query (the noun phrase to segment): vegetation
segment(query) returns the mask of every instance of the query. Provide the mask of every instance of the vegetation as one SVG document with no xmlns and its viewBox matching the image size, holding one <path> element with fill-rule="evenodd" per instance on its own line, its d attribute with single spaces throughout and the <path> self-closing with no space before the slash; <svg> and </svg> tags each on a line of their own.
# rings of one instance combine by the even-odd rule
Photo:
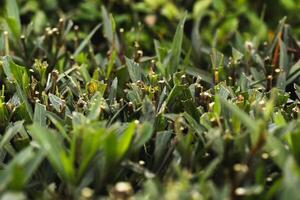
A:
<svg viewBox="0 0 300 200">
<path fill-rule="evenodd" d="M 299 199 L 300 177 L 300 122 L 299 118 L 300 80 L 300 45 L 297 39 L 300 35 L 298 14 L 300 10 L 300 5 L 297 0 L 255 1 L 187 0 L 168 1 L 164 0 L 83 1 L 29 0 L 1 0 L 0 9 L 0 199 L 197 199 L 276 199 L 285 200 Z"/>
</svg>

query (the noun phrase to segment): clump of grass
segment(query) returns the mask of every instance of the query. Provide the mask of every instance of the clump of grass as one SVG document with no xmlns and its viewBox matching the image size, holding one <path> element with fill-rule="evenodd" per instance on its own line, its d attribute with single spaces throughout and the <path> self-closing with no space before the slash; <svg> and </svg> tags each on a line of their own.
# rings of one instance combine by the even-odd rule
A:
<svg viewBox="0 0 300 200">
<path fill-rule="evenodd" d="M 144 49 L 138 40 L 129 45 L 124 36 L 129 33 L 123 29 L 118 33 L 118 25 L 113 16 L 102 6 L 102 21 L 87 33 L 68 19 L 62 18 L 52 27 L 48 27 L 41 34 L 14 28 L 10 23 L 21 26 L 17 12 L 12 18 L 8 9 L 1 22 L 7 31 L 2 34 L 0 65 L 0 84 L 2 88 L 0 98 L 0 165 L 0 192 L 2 198 L 59 199 L 91 199 L 101 197 L 109 197 L 113 199 L 157 199 L 161 198 L 172 199 L 297 199 L 300 184 L 299 171 L 299 99 L 300 90 L 297 81 L 300 71 L 298 42 L 293 36 L 284 19 L 280 22 L 272 40 L 267 43 L 260 45 L 245 40 L 245 45 L 232 45 L 230 54 L 223 54 L 215 48 L 210 48 L 199 56 L 208 67 L 201 68 L 195 64 L 200 60 L 192 56 L 198 49 L 188 47 L 192 42 L 184 33 L 185 22 L 190 17 L 186 12 L 182 17 L 171 40 L 154 40 L 154 50 Z M 103 40 L 100 48 L 93 41 L 93 37 L 99 37 L 101 31 Z"/>
</svg>

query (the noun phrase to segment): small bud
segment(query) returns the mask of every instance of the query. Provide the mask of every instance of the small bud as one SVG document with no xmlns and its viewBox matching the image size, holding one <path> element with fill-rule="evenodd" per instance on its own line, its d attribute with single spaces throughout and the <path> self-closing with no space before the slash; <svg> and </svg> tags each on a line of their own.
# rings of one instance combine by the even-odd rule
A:
<svg viewBox="0 0 300 200">
<path fill-rule="evenodd" d="M 272 89 L 272 85 L 273 77 L 272 75 L 268 75 L 267 78 L 267 91 L 270 91 Z"/>
<path fill-rule="evenodd" d="M 142 50 L 138 50 L 137 53 L 139 57 L 142 57 L 143 55 L 143 51 Z"/>
<path fill-rule="evenodd" d="M 245 188 L 240 187 L 235 189 L 235 194 L 239 196 L 244 196 L 247 192 Z"/>
<path fill-rule="evenodd" d="M 86 187 L 82 189 L 81 192 L 81 196 L 86 199 L 90 199 L 94 194 L 94 191 L 90 188 Z"/>
<path fill-rule="evenodd" d="M 133 189 L 130 183 L 126 182 L 118 182 L 115 186 L 113 190 L 113 194 L 115 199 L 129 199 L 133 194 Z"/>
<path fill-rule="evenodd" d="M 262 153 L 261 157 L 263 158 L 261 159 L 267 160 L 269 158 L 269 154 L 267 153 Z"/>
<path fill-rule="evenodd" d="M 59 78 L 59 74 L 58 70 L 53 70 L 51 73 L 51 77 L 52 75 L 53 80 L 57 80 Z"/>
<path fill-rule="evenodd" d="M 141 160 L 139 161 L 139 165 L 145 166 L 143 165 L 145 165 L 145 161 Z"/>
<path fill-rule="evenodd" d="M 243 164 L 238 164 L 240 163 L 236 164 L 235 163 L 234 167 L 233 167 L 236 172 L 240 172 L 245 173 L 248 171 L 248 166 Z"/>
<path fill-rule="evenodd" d="M 131 102 L 128 103 L 128 108 L 129 112 L 133 112 L 134 110 L 134 104 Z"/>
</svg>

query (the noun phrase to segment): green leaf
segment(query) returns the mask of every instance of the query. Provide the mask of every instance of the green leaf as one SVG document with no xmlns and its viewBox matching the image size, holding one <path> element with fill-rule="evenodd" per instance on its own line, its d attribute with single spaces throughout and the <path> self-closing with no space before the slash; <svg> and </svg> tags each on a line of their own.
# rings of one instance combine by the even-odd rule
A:
<svg viewBox="0 0 300 200">
<path fill-rule="evenodd" d="M 277 166 L 283 169 L 287 158 L 288 158 L 288 152 L 283 143 L 277 138 L 270 134 L 267 137 L 266 146 L 265 144 L 264 149 L 272 156 L 272 160 L 277 164 Z"/>
<path fill-rule="evenodd" d="M 16 85 L 17 93 L 21 101 L 23 101 L 26 107 L 26 109 L 31 120 L 33 119 L 33 114 L 32 107 L 23 91 L 19 85 L 18 84 Z"/>
<path fill-rule="evenodd" d="M 213 0 L 198 0 L 195 4 L 194 2 L 193 11 L 193 16 L 196 20 L 198 18 L 206 12 L 208 7 L 211 5 L 212 1 Z"/>
<path fill-rule="evenodd" d="M 59 133 L 63 135 L 63 137 L 67 139 L 68 141 L 72 141 L 71 140 L 64 127 L 63 128 L 63 124 L 66 123 L 58 116 L 54 113 L 52 112 L 47 111 L 46 113 L 46 117 L 50 120 L 59 131 Z"/>
<path fill-rule="evenodd" d="M 277 78 L 276 85 L 277 88 L 284 91 L 286 87 L 287 83 L 288 84 L 286 80 L 286 72 L 284 71 L 285 72 L 280 72 Z"/>
<path fill-rule="evenodd" d="M 300 177 L 299 173 L 300 171 L 299 166 L 294 159 L 290 156 L 289 156 L 284 164 L 283 173 L 283 182 L 281 187 L 281 191 L 283 191 L 278 195 L 282 198 L 279 198 L 283 200 L 288 199 L 298 199 L 299 197 Z"/>
<path fill-rule="evenodd" d="M 21 33 L 21 26 L 19 10 L 16 0 L 5 0 L 5 7 L 6 5 L 5 12 L 6 15 L 4 17 L 6 20 L 7 25 L 9 28 L 14 37 L 15 42 L 20 37 Z"/>
<path fill-rule="evenodd" d="M 273 116 L 274 120 L 274 122 L 278 127 L 286 125 L 286 121 L 283 116 L 281 112 L 279 110 L 277 113 L 276 111 L 273 115 L 275 116 Z"/>
<path fill-rule="evenodd" d="M 235 104 L 230 103 L 226 100 L 222 98 L 220 98 L 221 105 L 222 103 L 228 110 L 232 112 L 232 114 L 236 115 L 248 129 L 252 132 L 256 133 L 258 130 L 257 124 L 255 120 L 254 120 L 242 110 L 238 108 Z"/>
<path fill-rule="evenodd" d="M 42 104 L 38 103 L 35 104 L 35 109 L 33 118 L 33 122 L 37 123 L 42 126 L 45 127 L 46 127 L 46 106 Z"/>
<path fill-rule="evenodd" d="M 206 128 L 198 122 L 191 116 L 188 113 L 184 112 L 183 115 L 184 117 L 187 121 L 190 126 L 198 135 L 203 141 L 204 143 L 203 132 L 206 131 Z"/>
<path fill-rule="evenodd" d="M 214 100 L 213 110 L 217 117 L 218 116 L 219 117 L 221 113 L 221 104 L 219 99 L 220 99 L 219 95 L 215 95 Z"/>
<path fill-rule="evenodd" d="M 213 69 L 218 69 L 218 68 L 223 66 L 224 59 L 224 55 L 221 52 L 217 51 L 214 47 L 211 51 L 210 56 Z"/>
<path fill-rule="evenodd" d="M 14 63 L 11 57 L 7 56 L 6 56 L 2 58 L 3 64 L 3 69 L 5 74 L 10 81 L 16 81 L 20 86 L 24 86 L 22 84 L 23 81 L 22 80 L 23 74 L 27 74 L 25 67 L 18 65 Z"/>
<path fill-rule="evenodd" d="M 141 79 L 142 77 L 142 70 L 140 65 L 132 60 L 126 57 L 125 56 L 127 68 L 129 73 L 130 78 L 132 81 L 133 82 L 137 82 L 139 80 L 143 80 Z"/>
<path fill-rule="evenodd" d="M 292 151 L 296 160 L 300 163 L 300 132 L 295 132 L 290 134 L 291 138 L 292 147 Z"/>
<path fill-rule="evenodd" d="M 24 121 L 19 121 L 15 122 L 11 127 L 7 127 L 9 128 L 5 131 L 5 133 L 1 139 L 0 144 L 0 149 L 5 148 L 3 149 L 7 148 L 6 145 L 8 145 L 11 140 L 15 135 L 21 131 L 21 129 L 24 129 L 23 125 Z"/>
<path fill-rule="evenodd" d="M 49 100 L 55 110 L 59 113 L 61 113 L 63 111 L 64 107 L 66 107 L 65 111 L 70 114 L 70 111 L 67 106 L 65 101 L 61 99 L 55 95 L 54 95 L 50 93 L 49 92 L 48 98 L 49 96 Z"/>
<path fill-rule="evenodd" d="M 288 69 L 289 65 L 288 67 L 289 60 L 288 55 L 285 42 L 280 40 L 280 49 L 279 62 L 279 66 L 280 68 L 286 70 L 284 71 L 288 71 Z"/>
<path fill-rule="evenodd" d="M 294 86 L 295 92 L 299 100 L 300 98 L 300 86 L 295 83 Z"/>
<path fill-rule="evenodd" d="M 73 54 L 72 56 L 75 57 L 86 47 L 90 40 L 96 32 L 101 26 L 101 24 L 98 24 L 85 38 L 80 44 Z"/>
<path fill-rule="evenodd" d="M 117 160 L 121 158 L 127 151 L 131 142 L 135 131 L 136 125 L 136 124 L 137 123 L 133 122 L 131 123 L 130 123 L 122 134 L 118 142 L 117 155 Z"/>
<path fill-rule="evenodd" d="M 180 97 L 182 101 L 183 100 L 186 100 L 187 98 L 183 96 L 184 92 L 187 88 L 185 86 L 179 85 L 175 85 L 171 91 L 170 92 L 166 100 L 166 104 L 168 107 L 171 103 L 175 102 L 176 98 Z"/>
<path fill-rule="evenodd" d="M 101 8 L 102 16 L 102 18 L 104 26 L 103 32 L 104 36 L 110 43 L 113 47 L 117 49 L 117 53 L 120 49 L 120 46 L 116 32 L 116 27 L 115 22 L 112 15 L 109 15 L 105 7 L 103 5 Z"/>
<path fill-rule="evenodd" d="M 103 147 L 105 159 L 105 164 L 107 168 L 106 170 L 108 171 L 113 165 L 117 160 L 117 148 L 116 148 L 118 144 L 118 139 L 116 135 L 115 131 L 114 131 L 107 133 L 107 134 L 103 143 Z"/>
<path fill-rule="evenodd" d="M 3 171 L 1 169 L 0 176 L 0 183 L 1 187 L 0 190 L 1 194 L 3 189 L 20 190 L 26 187 L 28 182 L 36 170 L 39 165 L 42 161 L 44 156 L 42 152 L 38 152 L 34 151 L 33 147 L 29 146 L 17 154 L 9 164 L 5 167 Z"/>
<path fill-rule="evenodd" d="M 169 62 L 167 66 L 165 75 L 170 76 L 174 73 L 176 72 L 179 67 L 181 51 L 182 51 L 182 47 L 184 31 L 184 26 L 187 15 L 185 14 L 181 19 L 178 25 L 174 36 L 173 41 L 170 52 L 170 57 L 171 55 Z"/>
<path fill-rule="evenodd" d="M 148 142 L 151 137 L 153 132 L 153 125 L 147 122 L 145 122 L 140 126 L 138 127 L 136 136 L 135 138 L 132 146 L 133 150 L 139 150 L 142 146 L 146 144 L 147 140 Z"/>
<path fill-rule="evenodd" d="M 116 98 L 117 92 L 118 82 L 118 78 L 116 77 L 113 81 L 111 85 L 109 97 L 110 104 L 114 103 L 113 102 Z"/>
<path fill-rule="evenodd" d="M 91 79 L 88 69 L 88 68 L 86 64 L 82 64 L 79 68 L 80 71 L 82 76 L 83 76 L 83 77 L 85 81 L 85 83 L 87 83 L 92 80 Z"/>
<path fill-rule="evenodd" d="M 12 33 L 14 37 L 13 37 L 16 42 L 17 38 L 18 40 L 21 33 L 21 27 L 15 19 L 10 17 L 7 17 L 6 20 L 7 25 L 10 30 Z"/>
<path fill-rule="evenodd" d="M 172 134 L 172 133 L 171 129 L 170 131 L 167 131 L 157 132 L 156 135 L 155 145 L 154 156 L 155 159 L 154 164 L 157 168 L 158 167 L 160 166 L 162 161 L 163 161 L 164 156 L 165 156 L 168 149 Z"/>
<path fill-rule="evenodd" d="M 232 56 L 234 64 L 236 64 L 240 62 L 243 57 L 243 54 L 233 47 L 232 48 Z"/>
<path fill-rule="evenodd" d="M 33 119 L 33 113 L 31 105 L 28 100 L 26 95 L 24 91 L 27 86 L 23 84 L 23 78 L 24 76 L 28 76 L 25 67 L 20 66 L 16 64 L 13 62 L 11 57 L 6 56 L 2 58 L 3 64 L 2 63 L 4 71 L 4 72 L 8 79 L 12 80 L 10 81 L 15 81 L 16 85 L 17 94 L 21 101 L 25 103 L 26 109 L 31 120 Z"/>
<path fill-rule="evenodd" d="M 116 59 L 117 53 L 116 49 L 115 48 L 112 52 L 112 53 L 109 58 L 109 61 L 107 65 L 106 80 L 108 80 L 110 76 L 112 69 Z"/>
<path fill-rule="evenodd" d="M 39 144 L 39 148 L 44 152 L 45 152 L 47 158 L 53 167 L 64 181 L 73 182 L 75 177 L 74 176 L 74 172 L 70 162 L 67 161 L 67 157 L 61 140 L 56 132 L 41 126 L 39 124 L 35 123 L 29 126 L 28 127 L 28 128 L 33 139 L 35 141 Z"/>
<path fill-rule="evenodd" d="M 104 128 L 99 128 L 97 129 L 87 129 L 82 137 L 82 141 L 80 149 L 80 154 L 82 155 L 80 163 L 80 166 L 77 175 L 77 179 L 82 178 L 90 163 L 93 158 L 94 157 L 101 146 L 101 141 L 102 143 L 103 136 L 106 131 Z M 77 152 L 78 154 L 78 150 L 75 149 L 78 147 L 74 146 L 75 152 L 76 153 Z"/>
<path fill-rule="evenodd" d="M 0 97 L 0 128 L 3 128 L 7 126 L 9 119 L 9 113 L 5 104 L 2 99 L 2 97 Z"/>
<path fill-rule="evenodd" d="M 105 109 L 107 109 L 107 104 L 105 100 L 99 92 L 97 92 L 90 100 L 90 104 L 89 111 L 87 117 L 88 119 L 92 120 L 96 120 L 100 115 L 103 111 Z"/>
<path fill-rule="evenodd" d="M 211 74 L 204 70 L 194 67 L 185 67 L 185 69 L 186 73 L 195 77 L 200 77 L 201 79 L 202 80 L 212 85 L 213 83 L 213 79 Z"/>
<path fill-rule="evenodd" d="M 285 23 L 287 17 L 286 16 L 282 18 L 279 22 L 279 24 L 276 30 L 272 41 L 271 44 L 268 49 L 268 55 L 271 56 L 277 44 L 284 27 Z"/>
<path fill-rule="evenodd" d="M 21 26 L 20 19 L 19 10 L 18 5 L 16 0 L 6 0 L 5 2 L 6 8 L 6 12 L 7 16 L 12 18 L 16 21 L 19 26 Z"/>
<path fill-rule="evenodd" d="M 300 60 L 298 60 L 291 68 L 289 71 L 287 78 L 286 84 L 289 84 L 296 80 L 300 75 Z"/>
</svg>

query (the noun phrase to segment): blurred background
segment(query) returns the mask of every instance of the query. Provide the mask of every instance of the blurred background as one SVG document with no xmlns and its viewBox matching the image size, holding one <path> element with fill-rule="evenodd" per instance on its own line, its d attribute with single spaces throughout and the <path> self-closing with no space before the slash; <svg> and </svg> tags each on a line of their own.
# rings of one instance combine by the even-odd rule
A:
<svg viewBox="0 0 300 200">
<path fill-rule="evenodd" d="M 101 19 L 101 6 L 104 5 L 114 16 L 118 28 L 123 28 L 134 32 L 137 34 L 126 34 L 127 41 L 131 42 L 137 39 L 144 45 L 146 49 L 151 47 L 153 39 L 167 39 L 172 37 L 179 18 L 187 11 L 189 16 L 185 30 L 187 37 L 191 37 L 196 44 L 201 41 L 202 45 L 215 46 L 221 50 L 231 45 L 227 42 L 232 40 L 233 37 L 240 37 L 244 40 L 253 40 L 253 34 L 257 44 L 269 39 L 273 34 L 279 20 L 285 16 L 287 17 L 287 21 L 293 28 L 294 34 L 298 37 L 300 34 L 300 0 L 294 0 L 197 0 L 107 0 L 65 0 L 61 1 L 55 0 L 19 0 L 18 2 L 20 9 L 21 20 L 22 24 L 28 24 L 32 21 L 35 32 L 41 32 L 45 27 L 56 24 L 60 17 L 71 18 L 79 27 L 82 32 L 91 30 Z"/>
</svg>

